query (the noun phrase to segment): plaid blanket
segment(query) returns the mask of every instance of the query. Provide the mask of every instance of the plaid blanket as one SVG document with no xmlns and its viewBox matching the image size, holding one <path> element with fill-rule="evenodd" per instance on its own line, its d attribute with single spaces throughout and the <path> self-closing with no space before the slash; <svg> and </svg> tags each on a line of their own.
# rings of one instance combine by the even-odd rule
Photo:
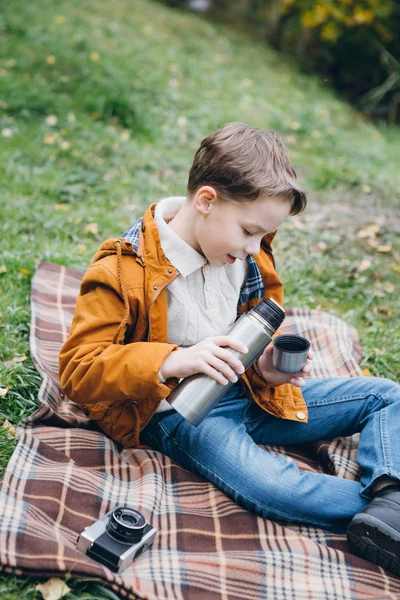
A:
<svg viewBox="0 0 400 600">
<path fill-rule="evenodd" d="M 109 439 L 62 393 L 57 374 L 59 349 L 68 332 L 82 273 L 53 264 L 42 263 L 34 276 L 32 297 L 31 353 L 43 380 L 39 396 L 40 407 L 35 414 L 21 423 L 18 429 L 19 443 L 10 461 L 0 486 L 0 560 L 3 570 L 33 576 L 63 575 L 68 572 L 74 577 L 90 576 L 102 579 L 107 586 L 125 598 L 159 600 L 208 600 L 339 599 L 391 599 L 400 597 L 400 580 L 380 568 L 349 553 L 345 537 L 315 528 L 268 521 L 242 509 L 211 484 L 173 463 L 168 457 L 151 450 L 125 450 Z M 76 551 L 77 535 L 87 526 L 118 504 L 128 504 L 137 508 L 158 531 L 153 547 L 145 552 L 120 576 Z M 281 330 L 303 334 L 311 340 L 315 354 L 313 376 L 356 376 L 362 374 L 359 367 L 360 351 L 356 330 L 336 317 L 317 310 L 290 310 Z M 356 436 L 323 441 L 304 447 L 266 447 L 270 451 L 290 455 L 302 469 L 326 472 L 355 480 L 360 474 L 355 460 L 358 440 Z"/>
</svg>

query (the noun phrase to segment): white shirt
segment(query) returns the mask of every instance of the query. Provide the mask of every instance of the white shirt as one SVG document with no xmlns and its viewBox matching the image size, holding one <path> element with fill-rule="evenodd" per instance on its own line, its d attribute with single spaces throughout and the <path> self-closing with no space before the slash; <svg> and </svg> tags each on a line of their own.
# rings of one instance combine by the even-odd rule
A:
<svg viewBox="0 0 400 600">
<path fill-rule="evenodd" d="M 247 274 L 247 261 L 240 261 L 220 267 L 210 265 L 204 257 L 182 239 L 168 226 L 168 222 L 175 216 L 186 200 L 186 197 L 170 197 L 162 200 L 156 204 L 154 217 L 159 233 L 162 248 L 169 261 L 175 266 L 179 273 L 178 277 L 167 287 L 168 317 L 168 342 L 176 344 L 181 347 L 191 346 L 210 336 L 224 335 L 235 321 L 237 316 L 237 305 L 241 287 Z M 156 412 L 172 408 L 164 399 Z"/>
</svg>

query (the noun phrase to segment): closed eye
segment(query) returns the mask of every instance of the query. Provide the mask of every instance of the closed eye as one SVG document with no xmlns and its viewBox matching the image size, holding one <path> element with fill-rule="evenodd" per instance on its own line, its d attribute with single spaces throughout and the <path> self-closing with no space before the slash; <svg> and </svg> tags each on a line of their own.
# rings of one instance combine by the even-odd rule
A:
<svg viewBox="0 0 400 600">
<path fill-rule="evenodd" d="M 252 236 L 255 234 L 253 233 L 248 231 L 247 229 L 243 228 L 242 229 L 243 231 L 246 236 Z"/>
</svg>

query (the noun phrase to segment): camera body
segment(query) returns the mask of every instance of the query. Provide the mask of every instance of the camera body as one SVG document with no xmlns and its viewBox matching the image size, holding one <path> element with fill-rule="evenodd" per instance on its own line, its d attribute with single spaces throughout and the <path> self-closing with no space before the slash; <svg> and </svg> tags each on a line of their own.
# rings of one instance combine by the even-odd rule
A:
<svg viewBox="0 0 400 600">
<path fill-rule="evenodd" d="M 126 506 L 118 506 L 110 511 L 103 517 L 84 529 L 78 538 L 77 549 L 98 562 L 102 563 L 114 572 L 120 573 L 124 570 L 145 550 L 153 544 L 157 530 L 148 524 L 141 512 Z"/>
</svg>

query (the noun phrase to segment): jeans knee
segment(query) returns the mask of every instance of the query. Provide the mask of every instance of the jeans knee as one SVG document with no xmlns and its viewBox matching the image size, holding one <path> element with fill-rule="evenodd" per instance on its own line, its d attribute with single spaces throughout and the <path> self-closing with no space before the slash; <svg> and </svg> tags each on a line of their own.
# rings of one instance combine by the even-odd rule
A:
<svg viewBox="0 0 400 600">
<path fill-rule="evenodd" d="M 375 387 L 374 391 L 374 395 L 384 399 L 386 404 L 393 404 L 400 401 L 400 385 L 392 380 L 385 378 L 374 378 Z"/>
</svg>

